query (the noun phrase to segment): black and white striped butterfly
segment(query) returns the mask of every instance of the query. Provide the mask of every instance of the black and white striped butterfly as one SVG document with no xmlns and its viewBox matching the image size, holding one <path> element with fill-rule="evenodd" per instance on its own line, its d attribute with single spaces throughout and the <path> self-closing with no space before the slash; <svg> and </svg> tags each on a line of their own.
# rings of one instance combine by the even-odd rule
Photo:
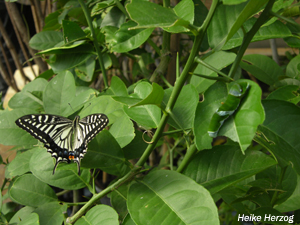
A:
<svg viewBox="0 0 300 225">
<path fill-rule="evenodd" d="M 55 115 L 45 114 L 32 114 L 30 115 L 26 115 L 16 120 L 15 123 L 34 137 L 45 144 L 44 145 L 51 154 L 56 160 L 56 162 L 53 171 L 54 174 L 58 164 L 61 162 L 65 162 L 69 163 L 72 160 L 77 163 L 78 173 L 80 176 L 80 161 L 84 156 L 87 151 L 87 145 L 98 133 L 106 127 L 109 122 L 108 117 L 104 114 L 94 114 L 87 116 L 82 119 L 77 115 L 73 121 L 67 118 Z"/>
</svg>

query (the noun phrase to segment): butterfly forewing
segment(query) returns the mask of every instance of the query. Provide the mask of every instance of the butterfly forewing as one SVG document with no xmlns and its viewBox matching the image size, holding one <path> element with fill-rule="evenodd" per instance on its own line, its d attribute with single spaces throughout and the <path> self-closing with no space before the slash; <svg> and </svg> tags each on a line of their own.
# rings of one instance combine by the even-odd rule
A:
<svg viewBox="0 0 300 225">
<path fill-rule="evenodd" d="M 53 172 L 54 173 L 59 162 L 63 161 L 70 162 L 71 159 L 78 164 L 78 172 L 80 175 L 80 160 L 83 158 L 87 148 L 87 144 L 102 130 L 106 127 L 109 121 L 106 115 L 102 114 L 92 114 L 80 120 L 78 116 L 73 121 L 61 116 L 46 114 L 33 114 L 24 116 L 15 121 L 17 125 L 28 132 L 34 137 L 44 143 L 44 145 L 51 154 L 56 159 L 56 163 Z"/>
</svg>

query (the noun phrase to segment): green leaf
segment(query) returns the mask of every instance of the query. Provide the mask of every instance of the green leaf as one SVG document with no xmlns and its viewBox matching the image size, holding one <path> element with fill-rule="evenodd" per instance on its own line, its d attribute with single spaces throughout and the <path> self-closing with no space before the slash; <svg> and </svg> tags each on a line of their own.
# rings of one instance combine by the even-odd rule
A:
<svg viewBox="0 0 300 225">
<path fill-rule="evenodd" d="M 154 3 L 145 1 L 136 0 L 132 0 L 129 4 L 126 5 L 126 8 L 130 16 L 130 18 L 138 24 L 139 25 L 134 28 L 143 28 L 164 27 L 169 27 L 173 25 L 177 22 L 178 22 L 179 18 L 174 12 L 173 10 L 164 7 Z"/>
<path fill-rule="evenodd" d="M 299 66 L 300 62 L 300 55 L 299 55 L 295 57 L 288 63 L 286 70 L 286 76 L 293 78 L 299 78 L 300 76 Z"/>
<path fill-rule="evenodd" d="M 49 64 L 54 72 L 58 73 L 62 71 L 71 69 L 77 66 L 78 66 L 84 62 L 89 58 L 94 55 L 93 48 L 90 44 L 86 44 L 82 45 L 81 43 L 81 45 L 75 48 L 67 49 L 63 49 L 53 50 L 53 52 L 45 52 L 45 54 L 57 54 L 55 58 L 50 58 L 54 60 L 53 61 L 49 61 Z"/>
<path fill-rule="evenodd" d="M 93 78 L 96 63 L 95 56 L 91 56 L 85 61 L 81 64 L 76 67 L 75 70 L 76 75 L 82 80 L 86 82 L 91 82 Z"/>
<path fill-rule="evenodd" d="M 119 144 L 114 138 L 107 130 L 103 130 L 92 140 L 88 146 L 88 150 L 86 155 L 82 160 L 82 167 L 89 168 L 99 168 L 104 171 L 110 174 L 117 175 L 122 175 L 126 172 L 128 168 L 125 163 L 124 154 Z"/>
<path fill-rule="evenodd" d="M 183 0 L 176 4 L 176 5 L 173 9 L 176 15 L 180 18 L 184 20 L 190 22 L 188 23 L 193 24 L 194 20 L 194 4 L 192 0 Z M 172 27 L 163 28 L 167 31 L 171 33 L 176 33 L 187 32 L 190 30 L 186 28 L 181 26 L 174 26 Z"/>
<path fill-rule="evenodd" d="M 119 77 L 115 76 L 113 76 L 111 80 L 111 83 L 109 88 L 106 92 L 107 94 L 117 96 L 124 96 L 122 97 L 128 96 L 128 94 L 127 89 L 125 84 Z"/>
<path fill-rule="evenodd" d="M 223 125 L 220 130 L 219 135 L 221 136 L 223 135 L 228 137 L 232 140 L 239 143 L 241 150 L 244 152 L 251 143 L 255 135 L 257 128 L 259 124 L 263 123 L 265 118 L 265 114 L 261 102 L 261 97 L 262 93 L 261 89 L 258 84 L 254 82 L 249 80 L 244 80 L 242 79 L 237 81 L 237 83 L 246 82 L 250 83 L 250 88 L 246 96 L 242 99 L 239 107 L 235 114 L 225 121 Z"/>
<path fill-rule="evenodd" d="M 85 107 L 79 114 L 81 118 L 86 117 L 84 116 L 90 115 L 96 113 L 103 113 L 107 115 L 109 119 L 109 124 L 113 124 L 117 119 L 125 114 L 123 110 L 123 105 L 113 100 L 111 96 L 101 96 L 94 98 L 89 101 L 85 103 Z"/>
<path fill-rule="evenodd" d="M 123 220 L 126 216 L 128 214 L 127 205 L 127 200 L 128 186 L 126 185 L 122 185 L 116 190 L 111 193 L 110 199 L 112 207 L 117 211 L 120 217 L 120 220 Z"/>
<path fill-rule="evenodd" d="M 195 143 L 198 150 L 207 149 L 211 148 L 212 137 L 210 137 L 207 131 L 211 120 L 213 115 L 220 106 L 222 102 L 224 102 L 227 96 L 227 88 L 225 84 L 221 82 L 217 82 L 211 86 L 205 91 L 204 96 L 204 102 L 199 102 L 196 109 L 194 122 L 193 127 L 194 132 L 195 136 Z"/>
<path fill-rule="evenodd" d="M 108 27 L 106 26 L 111 26 L 115 27 L 120 28 L 121 25 L 126 21 L 126 17 L 122 11 L 117 7 L 113 7 L 105 16 L 101 24 L 101 28 Z"/>
<path fill-rule="evenodd" d="M 61 24 L 59 23 L 58 18 L 61 14 L 61 11 L 59 10 L 56 11 L 47 15 L 45 19 L 45 26 L 43 28 L 43 32 L 46 31 L 50 31 L 59 30 L 61 28 Z"/>
<path fill-rule="evenodd" d="M 298 174 L 296 179 L 297 183 L 296 187 L 293 192 L 291 196 L 285 201 L 280 204 L 276 204 L 274 208 L 275 209 L 281 212 L 285 212 L 294 211 L 300 209 L 300 207 L 298 203 L 300 200 L 300 177 Z"/>
<path fill-rule="evenodd" d="M 55 47 L 58 45 L 61 45 L 63 42 L 63 34 L 60 32 L 51 30 L 47 31 L 43 31 L 36 34 L 30 39 L 29 44 L 31 48 L 38 50 L 44 50 Z"/>
<path fill-rule="evenodd" d="M 9 190 L 9 193 L 10 197 L 13 201 L 23 205 L 31 206 L 36 207 L 44 204 L 48 202 L 58 201 L 57 200 L 57 198 L 54 191 L 53 191 L 51 187 L 41 181 L 31 174 L 25 174 L 20 177 L 16 178 L 16 179 L 13 184 Z"/>
<path fill-rule="evenodd" d="M 175 128 L 184 130 L 192 127 L 192 124 L 194 120 L 195 112 L 199 99 L 199 97 L 196 89 L 193 85 L 189 84 L 183 87 L 181 91 L 175 104 L 169 119 L 168 118 L 168 123 Z M 168 101 L 172 91 L 173 91 L 173 88 L 171 88 L 165 91 L 164 102 L 166 105 Z"/>
<path fill-rule="evenodd" d="M 122 225 L 136 225 L 136 224 L 132 219 L 130 216 L 130 214 L 127 214 L 127 215 L 124 220 L 123 219 Z"/>
<path fill-rule="evenodd" d="M 136 26 L 136 23 L 132 21 L 128 21 L 128 22 L 122 24 L 120 28 L 114 33 L 110 35 L 109 40 L 108 38 L 111 49 L 111 51 L 121 53 L 130 51 L 137 48 L 147 41 L 151 34 L 154 29 L 155 28 L 141 29 L 129 29 Z M 106 36 L 110 34 L 111 33 L 106 33 L 105 32 Z"/>
<path fill-rule="evenodd" d="M 240 66 L 245 70 L 252 74 L 255 77 L 261 81 L 269 85 L 273 85 L 281 76 L 285 76 L 279 65 L 274 61 L 268 57 L 263 55 L 254 54 L 252 55 L 245 55 L 240 63 Z"/>
<path fill-rule="evenodd" d="M 258 134 L 255 139 L 257 142 L 266 148 L 285 163 L 291 163 L 294 168 L 299 175 L 300 173 L 300 150 L 298 137 L 297 135 L 300 124 L 300 111 L 299 107 L 291 103 L 285 101 L 275 100 L 264 100 L 263 103 L 266 115 L 266 118 L 263 124 L 258 127 Z"/>
<path fill-rule="evenodd" d="M 232 38 L 234 34 L 238 31 L 245 21 L 259 10 L 268 0 L 263 0 L 259 1 L 255 0 L 251 0 L 245 5 L 244 3 L 237 5 L 221 5 L 217 7 L 216 11 L 208 28 L 208 37 L 211 48 L 215 48 L 216 51 L 222 48 L 226 42 Z"/>
<path fill-rule="evenodd" d="M 202 60 L 206 63 L 210 65 L 219 70 L 220 70 L 226 67 L 234 62 L 236 55 L 235 53 L 222 51 L 217 51 L 219 52 L 214 52 L 213 54 L 209 55 L 203 59 Z M 213 84 L 217 81 L 207 79 L 193 75 L 191 78 L 190 84 L 191 84 L 196 87 L 198 93 L 202 93 L 206 90 Z M 200 64 L 198 64 L 198 65 L 194 71 L 194 73 L 213 77 L 217 77 L 218 75 L 214 72 L 206 67 Z"/>
<path fill-rule="evenodd" d="M 64 215 L 67 211 L 67 204 L 60 204 L 57 202 L 50 202 L 52 203 L 47 203 L 38 207 L 35 211 L 33 211 L 39 215 L 40 223 L 40 224 L 47 225 L 60 225 L 63 223 L 64 219 Z"/>
<path fill-rule="evenodd" d="M 35 208 L 34 207 L 26 206 L 17 211 L 14 215 L 10 220 L 9 222 L 10 224 L 17 223 L 26 219 L 26 217 L 30 216 L 32 212 L 33 212 Z"/>
<path fill-rule="evenodd" d="M 222 190 L 223 189 L 239 182 L 258 173 L 259 172 L 268 168 L 276 164 L 276 161 L 269 156 L 259 151 L 250 150 L 245 152 L 244 156 L 237 145 L 223 145 L 221 146 L 216 146 L 209 150 L 202 151 L 197 154 L 189 164 L 183 173 L 208 189 L 212 195 Z"/>
<path fill-rule="evenodd" d="M 125 112 L 130 118 L 143 126 L 153 128 L 157 127 L 161 117 L 161 112 L 159 108 L 155 105 L 144 105 L 147 104 L 160 104 L 162 100 L 163 96 L 162 88 L 158 85 L 154 83 L 151 85 L 147 82 L 141 82 L 134 88 L 134 94 L 129 95 L 135 98 L 135 102 L 131 102 L 132 108 L 125 106 L 123 108 Z M 121 100 L 123 101 L 124 97 L 112 97 L 115 99 Z M 130 99 L 126 98 L 126 101 Z"/>
<path fill-rule="evenodd" d="M 25 131 L 17 126 L 15 123 L 16 120 L 22 116 L 29 114 L 37 113 L 36 112 L 36 111 L 29 109 L 21 108 L 23 109 L 16 109 L 11 111 L 5 110 L 1 112 L 0 127 L 0 143 L 4 145 L 33 145 L 37 143 L 37 140 L 33 138 L 30 134 Z"/>
<path fill-rule="evenodd" d="M 133 123 L 127 115 L 123 115 L 123 116 L 118 118 L 112 126 L 110 127 L 109 131 L 114 137 L 120 146 L 122 148 L 129 144 L 134 138 L 134 136 L 135 136 Z"/>
<path fill-rule="evenodd" d="M 62 21 L 63 31 L 63 38 L 65 42 L 66 43 L 71 42 L 80 39 L 85 38 L 87 35 L 81 28 L 78 24 L 72 21 L 68 20 L 64 20 Z"/>
<path fill-rule="evenodd" d="M 54 175 L 52 175 L 53 169 L 55 164 L 54 160 L 45 148 L 36 148 L 31 158 L 29 163 L 30 169 L 35 177 L 44 182 L 52 186 L 58 187 L 62 189 L 72 190 L 76 190 L 85 187 L 89 184 L 90 176 L 90 172 L 85 169 L 81 169 L 81 175 L 79 176 L 77 172 L 77 167 L 76 163 L 67 164 L 65 163 L 60 163 L 57 168 Z"/>
<path fill-rule="evenodd" d="M 75 96 L 75 90 L 76 90 L 74 77 L 73 76 L 71 72 L 67 71 L 58 74 L 49 82 L 45 89 L 43 97 L 44 107 L 45 111 L 50 114 L 60 115 L 63 116 L 67 116 L 65 111 L 69 111 L 70 106 L 68 104 L 72 101 Z"/>
<path fill-rule="evenodd" d="M 279 88 L 268 95 L 267 99 L 274 99 L 288 101 L 292 103 L 296 104 L 300 101 L 299 86 L 293 85 L 288 85 Z"/>
<path fill-rule="evenodd" d="M 277 20 L 275 22 L 268 26 L 262 26 L 254 36 L 251 40 L 251 42 L 266 40 L 270 39 L 290 37 L 292 35 L 290 31 L 285 24 Z M 224 50 L 231 49 L 233 48 L 241 45 L 244 37 L 244 33 L 242 29 L 240 29 L 226 44 L 222 49 Z M 243 26 L 246 32 L 247 32 L 251 29 L 254 24 L 256 20 L 256 18 L 250 18 Z"/>
<path fill-rule="evenodd" d="M 38 214 L 34 213 L 32 213 L 23 220 L 19 223 L 17 224 L 20 225 L 29 225 L 27 224 L 34 225 L 39 225 L 40 223 Z"/>
<path fill-rule="evenodd" d="M 119 225 L 118 216 L 118 215 L 114 209 L 106 205 L 96 205 L 98 206 L 94 206 L 91 210 L 88 211 L 86 215 L 80 218 L 75 224 L 76 225 L 88 225 L 92 224 L 111 225 Z"/>
<path fill-rule="evenodd" d="M 5 177 L 8 178 L 12 178 L 15 176 L 22 175 L 30 171 L 29 162 L 34 150 L 28 150 L 30 151 L 25 151 L 27 152 L 17 154 L 15 158 L 10 162 L 6 168 L 5 173 Z"/>
<path fill-rule="evenodd" d="M 148 104 L 160 106 L 164 96 L 164 92 L 163 88 L 159 85 L 155 83 L 152 83 L 152 89 L 151 86 L 148 82 L 141 82 L 135 87 L 134 92 L 134 94 L 133 94 L 128 97 L 117 96 L 113 97 L 113 99 L 122 103 L 126 104 L 130 107 L 133 107 L 145 105 L 150 105 Z"/>
<path fill-rule="evenodd" d="M 146 134 L 144 136 L 143 133 L 141 131 L 135 130 L 135 134 L 136 134 L 133 140 L 133 141 L 123 148 L 125 158 L 129 160 L 130 159 L 135 159 L 141 157 L 146 148 L 148 144 L 147 145 L 146 141 L 150 142 L 151 141 Z"/>
<path fill-rule="evenodd" d="M 43 92 L 45 88 L 48 83 L 45 79 L 36 79 L 26 85 L 21 91 L 21 92 L 16 93 L 10 100 L 8 104 L 11 109 L 22 108 L 26 108 L 33 109 L 37 110 L 42 108 L 43 107 L 42 102 L 40 99 L 33 99 L 31 95 L 36 92 Z"/>
<path fill-rule="evenodd" d="M 193 224 L 202 225 L 211 224 L 209 225 L 219 224 L 219 219 L 216 206 L 212 198 L 207 190 L 189 178 L 183 175 L 173 171 L 159 170 L 146 175 L 143 180 L 134 183 L 130 186 L 128 194 L 128 209 L 134 222 L 139 225 L 152 223 L 154 220 L 156 224 Z"/>
</svg>

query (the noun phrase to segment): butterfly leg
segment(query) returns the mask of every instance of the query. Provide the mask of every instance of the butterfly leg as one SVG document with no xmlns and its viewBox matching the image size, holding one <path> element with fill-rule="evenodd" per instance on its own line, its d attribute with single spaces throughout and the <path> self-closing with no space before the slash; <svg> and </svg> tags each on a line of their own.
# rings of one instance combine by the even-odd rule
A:
<svg viewBox="0 0 300 225">
<path fill-rule="evenodd" d="M 79 177 L 81 173 L 80 170 L 80 158 L 76 157 L 78 158 L 73 159 L 75 160 L 73 161 L 77 163 L 77 166 L 78 170 L 77 170 Z"/>
</svg>

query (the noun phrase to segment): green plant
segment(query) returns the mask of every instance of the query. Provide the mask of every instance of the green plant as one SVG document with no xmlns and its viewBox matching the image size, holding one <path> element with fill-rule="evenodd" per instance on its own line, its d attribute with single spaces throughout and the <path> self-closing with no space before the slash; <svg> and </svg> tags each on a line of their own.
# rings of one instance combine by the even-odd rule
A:
<svg viewBox="0 0 300 225">
<path fill-rule="evenodd" d="M 43 32 L 37 34 L 29 41 L 32 47 L 41 51 L 37 54 L 45 57 L 51 68 L 26 86 L 9 101 L 10 110 L 2 110 L 0 120 L 0 144 L 17 145 L 18 153 L 13 162 L 7 163 L 6 177 L 2 190 L 9 184 L 8 197 L 19 205 L 26 206 L 15 213 L 7 204 L 2 206 L 2 223 L 58 224 L 64 223 L 87 224 L 219 224 L 224 218 L 224 210 L 219 219 L 217 205 L 229 205 L 226 209 L 236 211 L 238 216 L 245 214 L 282 216 L 291 211 L 299 210 L 300 164 L 300 150 L 297 130 L 300 124 L 299 93 L 299 56 L 292 58 L 284 70 L 268 57 L 260 55 L 244 55 L 250 42 L 274 38 L 285 38 L 287 43 L 299 47 L 298 34 L 299 25 L 282 15 L 292 7 L 293 1 L 273 0 L 235 0 L 212 1 L 209 12 L 200 0 L 183 0 L 171 9 L 169 1 L 165 0 L 162 6 L 151 2 L 136 0 L 130 2 L 100 1 L 66 1 L 62 7 L 47 17 Z M 15 126 L 14 121 L 25 114 L 48 113 L 67 117 L 77 111 L 81 117 L 94 113 L 104 113 L 110 118 L 109 130 L 102 131 L 89 145 L 87 153 L 82 161 L 82 172 L 80 177 L 74 164 L 59 165 L 54 176 L 52 172 L 54 163 L 50 155 L 29 134 Z M 181 51 L 173 65 L 176 69 L 174 86 L 164 77 L 171 59 L 170 41 L 171 33 L 184 34 L 191 40 L 192 46 L 190 52 Z M 98 169 L 115 176 L 100 192 L 97 188 Z M 214 139 L 208 135 L 212 128 L 215 135 L 227 137 L 225 145 L 212 146 Z M 131 74 L 121 68 L 119 61 L 129 59 L 133 62 Z M 150 155 L 163 148 L 168 148 L 153 166 Z M 87 188 L 92 195 L 83 202 L 79 202 L 79 190 Z M 62 201 L 59 196 L 73 189 L 73 202 Z M 99 200 L 109 194 L 112 207 L 100 204 Z M 156 45 L 152 38 L 162 35 L 162 45 Z M 206 51 L 209 46 L 212 50 L 200 57 L 199 50 Z M 229 219 L 227 214 L 226 220 L 236 224 L 238 219 Z M 283 224 L 276 220 L 261 223 Z M 55 193 L 50 186 L 64 190 Z M 72 215 L 67 215 L 67 208 L 73 208 Z M 152 71 L 154 59 L 160 61 Z M 250 73 L 251 77 L 243 74 L 241 69 Z M 144 131 L 149 134 L 150 138 L 145 137 Z M 262 101 L 262 92 L 267 97 Z M 150 45 L 154 51 L 147 50 Z"/>
</svg>

